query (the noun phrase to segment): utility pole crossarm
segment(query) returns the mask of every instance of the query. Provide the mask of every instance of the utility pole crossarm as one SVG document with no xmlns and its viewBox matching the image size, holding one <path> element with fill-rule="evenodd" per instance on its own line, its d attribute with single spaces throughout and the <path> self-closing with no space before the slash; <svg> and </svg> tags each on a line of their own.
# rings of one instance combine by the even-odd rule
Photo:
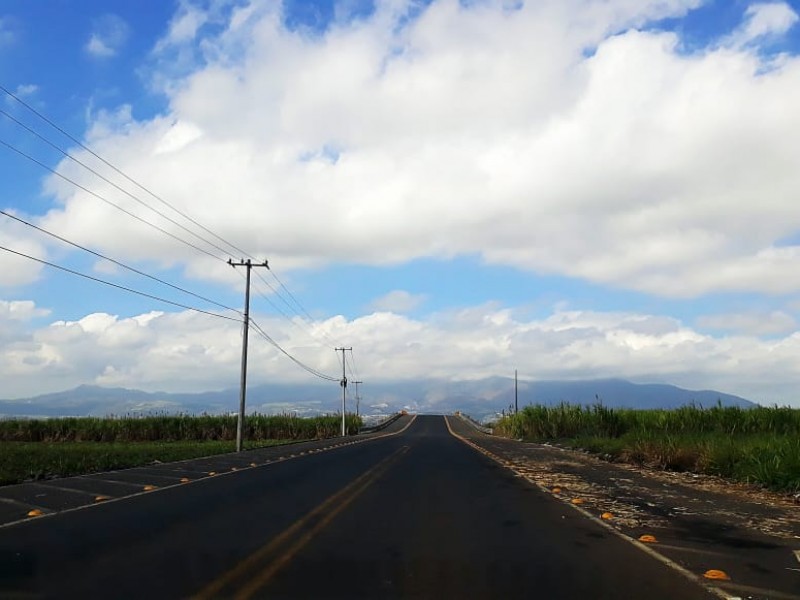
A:
<svg viewBox="0 0 800 600">
<path fill-rule="evenodd" d="M 236 452 L 242 451 L 242 443 L 245 413 L 247 363 L 249 320 L 250 291 L 251 271 L 252 267 L 262 267 L 269 268 L 268 263 L 266 260 L 261 263 L 253 263 L 250 259 L 234 262 L 231 258 L 227 262 L 232 267 L 246 267 L 246 283 L 243 334 L 243 343 L 241 369 L 240 392 L 240 402 L 237 423 Z"/>
</svg>

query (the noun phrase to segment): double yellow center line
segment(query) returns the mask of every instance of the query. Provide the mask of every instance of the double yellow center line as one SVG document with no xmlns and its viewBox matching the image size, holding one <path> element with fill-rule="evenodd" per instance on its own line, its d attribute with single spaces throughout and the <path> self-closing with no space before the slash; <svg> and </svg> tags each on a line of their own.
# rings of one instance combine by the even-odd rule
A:
<svg viewBox="0 0 800 600">
<path fill-rule="evenodd" d="M 352 481 L 346 486 L 332 495 L 311 511 L 280 533 L 268 543 L 247 557 L 234 567 L 212 582 L 194 596 L 195 600 L 204 600 L 221 596 L 220 591 L 226 591 L 223 595 L 240 600 L 246 600 L 267 584 L 274 575 L 291 561 L 297 553 L 373 483 L 383 475 L 389 467 L 409 450 L 409 446 L 403 446 Z"/>
</svg>

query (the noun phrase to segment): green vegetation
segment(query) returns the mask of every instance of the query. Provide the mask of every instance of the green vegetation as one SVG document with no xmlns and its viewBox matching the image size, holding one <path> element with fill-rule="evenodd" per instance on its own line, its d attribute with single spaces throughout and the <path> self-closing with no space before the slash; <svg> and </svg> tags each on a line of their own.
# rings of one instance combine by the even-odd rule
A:
<svg viewBox="0 0 800 600">
<path fill-rule="evenodd" d="M 0 421 L 0 485 L 22 482 L 26 480 L 75 475 L 213 455 L 235 451 L 236 416 L 155 415 L 142 417 L 106 418 L 20 419 Z M 287 415 L 277 416 L 253 415 L 246 419 L 245 436 L 247 449 L 290 442 L 339 436 L 341 429 L 341 416 L 302 418 Z M 361 425 L 361 419 L 353 415 L 346 415 L 346 427 L 350 435 L 356 433 Z"/>
<path fill-rule="evenodd" d="M 110 442 L 0 442 L 0 485 L 19 483 L 27 480 L 69 476 L 145 465 L 149 464 L 195 458 L 230 452 L 235 450 L 235 441 L 192 441 L 188 442 L 134 442 L 128 443 Z M 245 448 L 250 448 L 287 443 L 287 441 L 274 440 L 248 443 Z"/>
<path fill-rule="evenodd" d="M 647 465 L 663 469 L 713 474 L 735 480 L 758 484 L 777 491 L 795 492 L 800 490 L 800 409 L 756 407 L 747 409 L 718 406 L 706 409 L 690 406 L 672 410 L 647 410 L 613 409 L 598 405 L 590 407 L 562 404 L 554 407 L 528 406 L 518 413 L 501 419 L 495 426 L 495 434 L 539 442 L 549 441 L 587 450 L 610 459 Z"/>
<path fill-rule="evenodd" d="M 91 417 L 48 419 L 13 419 L 0 421 L 0 441 L 29 442 L 125 442 L 218 441 L 235 440 L 237 416 L 196 415 L 160 415 L 95 418 Z M 292 440 L 325 438 L 339 435 L 341 430 L 341 416 L 324 416 L 304 418 L 287 415 L 276 415 L 270 416 L 257 414 L 246 417 L 244 436 L 246 440 Z M 347 434 L 356 434 L 362 423 L 360 418 L 348 413 L 346 417 Z"/>
</svg>

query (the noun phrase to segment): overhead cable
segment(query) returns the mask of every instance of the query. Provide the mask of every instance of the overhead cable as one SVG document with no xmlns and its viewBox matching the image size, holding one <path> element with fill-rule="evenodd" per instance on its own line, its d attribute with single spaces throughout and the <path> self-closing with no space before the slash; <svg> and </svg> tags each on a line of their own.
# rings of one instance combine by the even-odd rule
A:
<svg viewBox="0 0 800 600">
<path fill-rule="evenodd" d="M 282 347 L 271 337 L 251 318 L 250 321 L 250 326 L 268 342 L 302 369 L 319 378 L 333 382 L 338 382 L 340 378 L 327 375 L 307 365 L 292 355 Z"/>
<path fill-rule="evenodd" d="M 155 229 L 179 242 L 200 252 L 212 258 L 225 262 L 222 258 L 192 243 L 133 213 L 73 180 L 28 154 L 1 139 L 0 144 L 20 155 L 60 178 L 107 204 L 135 219 Z"/>
<path fill-rule="evenodd" d="M 166 200 L 143 185 L 125 173 L 113 164 L 98 154 L 46 116 L 27 103 L 22 99 L 2 85 L 0 85 L 0 90 L 52 127 L 130 182 L 169 208 L 218 240 L 233 249 L 238 253 L 246 256 L 252 259 L 254 257 L 237 247 L 177 208 Z"/>
<path fill-rule="evenodd" d="M 135 201 L 196 238 L 225 254 L 230 252 L 211 241 L 210 241 L 185 226 L 142 200 L 138 197 L 109 179 L 97 171 L 51 141 L 14 117 L 0 108 L 0 114 L 4 116 L 35 136 L 66 157 L 84 168 Z"/>
<path fill-rule="evenodd" d="M 4 246 L 0 246 L 0 250 L 37 262 L 76 276 L 80 277 L 118 289 L 167 304 L 200 313 L 219 318 L 237 322 L 241 322 L 243 320 L 208 311 L 170 300 L 105 280 L 44 260 Z"/>
<path fill-rule="evenodd" d="M 148 278 L 171 288 L 227 310 L 233 311 L 241 315 L 241 311 L 171 283 L 142 271 L 69 240 L 48 230 L 27 221 L 4 210 L 0 209 L 0 214 L 52 237 L 72 246 L 112 263 L 129 271 Z"/>
</svg>

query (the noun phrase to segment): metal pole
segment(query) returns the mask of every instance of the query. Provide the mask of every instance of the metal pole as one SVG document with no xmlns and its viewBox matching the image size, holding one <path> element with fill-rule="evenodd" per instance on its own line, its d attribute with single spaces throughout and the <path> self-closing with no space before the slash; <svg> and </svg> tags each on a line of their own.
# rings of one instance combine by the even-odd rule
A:
<svg viewBox="0 0 800 600">
<path fill-rule="evenodd" d="M 352 351 L 352 348 L 343 348 L 337 348 L 334 350 L 342 352 L 342 378 L 340 382 L 342 389 L 342 409 L 341 432 L 343 438 L 346 434 L 345 415 L 346 405 L 346 393 L 347 381 L 345 368 L 346 364 L 346 359 L 345 352 L 349 350 Z"/>
<path fill-rule="evenodd" d="M 243 429 L 245 416 L 246 392 L 247 367 L 248 347 L 249 321 L 250 287 L 251 271 L 252 265 L 249 259 L 246 262 L 246 283 L 243 334 L 243 344 L 241 365 L 240 396 L 239 410 L 237 422 L 236 452 L 241 452 L 242 448 Z"/>
<path fill-rule="evenodd" d="M 518 384 L 517 369 L 515 369 L 515 415 L 518 411 Z"/>
<path fill-rule="evenodd" d="M 233 267 L 240 266 L 246 267 L 246 279 L 245 302 L 243 320 L 243 342 L 241 368 L 239 412 L 238 412 L 236 436 L 236 452 L 242 451 L 243 433 L 245 416 L 246 394 L 247 366 L 249 327 L 250 286 L 251 278 L 251 270 L 253 266 L 259 266 L 268 267 L 267 260 L 259 264 L 253 265 L 250 259 L 236 263 L 229 259 L 227 263 Z"/>
</svg>

